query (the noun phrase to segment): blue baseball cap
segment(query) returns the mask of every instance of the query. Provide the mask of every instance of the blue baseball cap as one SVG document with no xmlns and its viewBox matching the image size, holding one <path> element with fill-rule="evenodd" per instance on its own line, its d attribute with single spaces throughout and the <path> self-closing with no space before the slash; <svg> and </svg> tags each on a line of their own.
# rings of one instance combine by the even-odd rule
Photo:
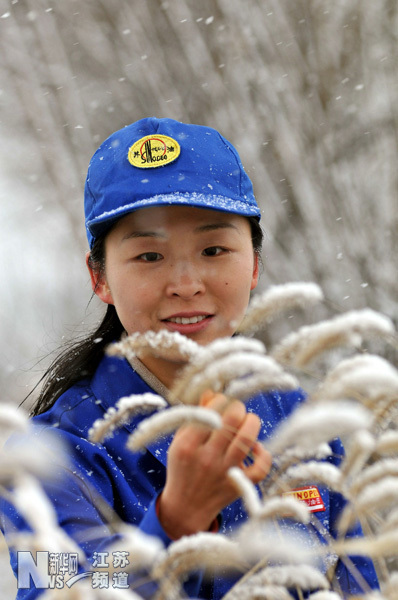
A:
<svg viewBox="0 0 398 600">
<path fill-rule="evenodd" d="M 164 205 L 179 205 L 210 209 L 260 218 L 261 213 L 255 199 L 252 184 L 244 169 L 236 149 L 215 129 L 203 126 L 183 123 L 170 119 L 144 118 L 112 134 L 97 150 L 90 161 L 85 187 L 85 221 L 88 240 L 91 248 L 97 238 L 105 234 L 116 221 L 127 214 L 141 208 Z"/>
</svg>

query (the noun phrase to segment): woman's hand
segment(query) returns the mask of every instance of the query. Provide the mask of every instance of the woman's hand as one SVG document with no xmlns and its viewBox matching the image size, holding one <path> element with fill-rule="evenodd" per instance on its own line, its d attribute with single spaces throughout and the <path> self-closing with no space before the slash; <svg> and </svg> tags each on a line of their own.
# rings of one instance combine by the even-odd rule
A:
<svg viewBox="0 0 398 600">
<path fill-rule="evenodd" d="M 256 441 L 260 428 L 260 420 L 257 415 L 247 412 L 244 404 L 238 400 L 228 403 L 226 397 L 209 391 L 202 395 L 200 405 L 216 410 L 222 414 L 223 427 L 219 430 L 211 431 L 200 425 L 185 425 L 178 430 L 169 449 L 166 484 L 159 500 L 158 508 L 160 521 L 167 534 L 173 539 L 200 531 L 206 531 L 222 509 L 238 497 L 236 489 L 227 476 L 230 467 L 239 466 L 253 483 L 257 483 L 268 475 L 271 464 L 271 455 Z M 251 451 L 254 461 L 249 466 L 245 466 L 243 461 Z"/>
</svg>

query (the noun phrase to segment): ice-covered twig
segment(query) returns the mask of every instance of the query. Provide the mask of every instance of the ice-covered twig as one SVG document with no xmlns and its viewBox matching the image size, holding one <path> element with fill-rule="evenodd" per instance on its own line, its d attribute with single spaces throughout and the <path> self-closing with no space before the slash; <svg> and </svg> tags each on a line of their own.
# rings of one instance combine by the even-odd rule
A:
<svg viewBox="0 0 398 600">
<path fill-rule="evenodd" d="M 248 519 L 239 529 L 236 534 L 236 538 L 243 555 L 253 566 L 256 571 L 263 566 L 271 564 L 284 564 L 288 565 L 301 564 L 314 564 L 314 558 L 325 553 L 330 554 L 329 549 L 320 543 L 315 533 L 310 529 L 290 527 L 281 527 L 279 522 L 267 517 L 265 513 L 270 508 L 275 507 L 274 500 L 292 500 L 292 498 L 279 498 L 271 497 L 264 502 L 264 517 Z M 292 518 L 297 521 L 305 523 L 306 519 L 296 518 L 289 510 L 285 513 L 275 512 L 275 519 Z M 296 500 L 296 503 L 301 504 L 303 510 L 298 515 L 302 514 L 308 509 L 304 503 Z M 290 503 L 286 502 L 286 506 L 290 507 Z M 279 505 L 282 507 L 284 503 Z"/>
<path fill-rule="evenodd" d="M 350 495 L 356 496 L 364 491 L 368 485 L 372 485 L 388 477 L 393 477 L 398 478 L 398 458 L 390 458 L 388 459 L 383 459 L 378 461 L 364 469 L 355 479 L 350 488 Z"/>
<path fill-rule="evenodd" d="M 16 478 L 22 473 L 28 473 L 37 477 L 45 476 L 49 474 L 49 470 L 44 463 L 42 454 L 37 452 L 33 449 L 32 453 L 26 453 L 26 446 L 23 452 L 15 452 L 11 454 L 7 454 L 3 453 L 1 457 L 0 472 L 0 485 L 7 486 L 13 485 Z"/>
<path fill-rule="evenodd" d="M 388 398 L 398 398 L 398 370 L 393 367 L 391 363 L 379 356 L 375 355 L 362 354 L 343 360 L 332 370 L 328 374 L 313 396 L 316 400 L 325 398 L 331 399 L 354 398 L 361 401 L 367 406 L 372 407 L 377 403 Z"/>
<path fill-rule="evenodd" d="M 395 332 L 392 321 L 387 317 L 370 309 L 351 311 L 313 325 L 305 326 L 285 337 L 273 350 L 271 354 L 277 361 L 297 367 L 303 367 L 318 355 L 325 351 L 334 347 L 347 345 L 357 347 L 361 344 L 364 339 L 374 336 L 385 339 L 390 339 Z"/>
<path fill-rule="evenodd" d="M 381 557 L 395 557 L 397 552 L 398 544 L 398 530 L 394 529 L 382 534 L 372 537 L 359 537 L 342 539 L 333 543 L 333 549 L 339 556 L 366 556 L 373 559 Z"/>
<path fill-rule="evenodd" d="M 126 337 L 120 341 L 110 345 L 107 349 L 107 354 L 111 356 L 117 356 L 129 359 L 136 357 L 141 358 L 150 355 L 161 357 L 177 362 L 185 362 L 189 360 L 198 353 L 202 352 L 202 348 L 192 340 L 176 332 L 170 332 L 166 330 L 162 330 L 158 332 L 148 331 L 144 333 L 135 333 Z"/>
<path fill-rule="evenodd" d="M 190 384 L 195 375 L 199 375 L 208 366 L 214 364 L 215 361 L 230 356 L 235 353 L 250 353 L 265 354 L 265 349 L 264 344 L 258 340 L 239 337 L 218 339 L 206 346 L 203 352 L 196 355 L 192 358 L 190 362 L 181 372 L 170 392 L 168 400 L 172 403 L 178 403 L 185 390 Z"/>
<path fill-rule="evenodd" d="M 314 448 L 303 448 L 295 447 L 287 448 L 282 455 L 274 456 L 274 463 L 277 467 L 279 472 L 280 471 L 284 470 L 289 466 L 300 461 L 306 461 L 310 459 L 314 459 L 321 460 L 328 457 L 332 454 L 332 450 L 329 444 L 325 442 L 323 442 Z"/>
<path fill-rule="evenodd" d="M 265 445 L 272 454 L 278 454 L 291 446 L 296 446 L 300 448 L 316 448 L 319 444 L 344 435 L 349 434 L 361 429 L 368 429 L 372 423 L 372 416 L 370 412 L 360 405 L 346 402 L 325 403 L 319 405 L 309 403 L 299 406 L 289 418 L 280 425 L 274 435 Z"/>
<path fill-rule="evenodd" d="M 304 504 L 293 498 L 282 498 L 280 497 L 270 498 L 263 502 L 260 499 L 256 488 L 240 468 L 234 467 L 229 470 L 228 475 L 242 497 L 249 515 L 253 519 L 267 520 L 267 519 L 288 517 L 303 523 L 309 523 L 309 512 L 307 508 Z"/>
<path fill-rule="evenodd" d="M 155 561 L 159 559 L 160 555 L 164 551 L 164 547 L 160 539 L 154 536 L 147 535 L 138 528 L 123 522 L 117 529 L 119 536 L 114 545 L 108 547 L 107 549 L 111 555 L 115 552 L 122 550 L 128 552 L 129 570 L 138 570 L 144 568 L 151 568 Z"/>
<path fill-rule="evenodd" d="M 396 530 L 398 531 L 398 508 L 391 510 L 381 525 L 379 529 L 380 533 L 384 533 L 389 532 L 395 529 Z"/>
<path fill-rule="evenodd" d="M 178 575 L 189 572 L 191 569 L 204 568 L 209 568 L 213 570 L 226 567 L 241 569 L 248 565 L 241 555 L 238 543 L 221 534 L 213 534 L 206 532 L 201 532 L 196 534 L 183 537 L 171 545 L 163 554 L 153 567 L 152 574 L 155 579 L 159 580 L 166 575 L 169 574 L 171 569 L 178 569 Z"/>
<path fill-rule="evenodd" d="M 286 588 L 294 589 L 298 588 L 304 591 L 322 589 L 328 589 L 330 586 L 325 576 L 317 569 L 311 565 L 301 564 L 302 565 L 269 566 L 252 576 L 247 582 L 248 585 L 280 585 Z"/>
<path fill-rule="evenodd" d="M 269 519 L 273 519 L 288 518 L 306 524 L 308 524 L 310 520 L 310 513 L 306 505 L 295 498 L 283 497 L 276 497 L 274 498 L 270 498 L 263 503 L 258 514 L 256 516 L 257 518 L 262 520 Z"/>
<path fill-rule="evenodd" d="M 230 591 L 227 595 L 223 597 L 223 600 L 293 600 L 294 597 L 288 592 L 285 587 L 277 585 L 246 585 L 242 586 L 238 585 L 237 587 Z"/>
<path fill-rule="evenodd" d="M 57 516 L 53 506 L 38 482 L 35 478 L 24 473 L 17 478 L 15 487 L 12 494 L 13 502 L 17 510 L 21 513 L 43 544 L 42 550 L 57 552 L 77 552 L 81 560 L 84 560 L 84 553 L 66 533 L 58 525 Z"/>
<path fill-rule="evenodd" d="M 58 588 L 50 589 L 40 596 L 41 600 L 143 600 L 143 597 L 132 590 L 119 587 L 114 588 L 110 583 L 108 587 L 104 587 L 104 583 L 98 584 L 93 588 L 93 581 L 81 580 L 68 587 L 67 582 L 63 588 Z"/>
<path fill-rule="evenodd" d="M 376 441 L 375 447 L 374 449 L 375 453 L 382 454 L 388 454 L 398 452 L 398 431 L 392 430 L 384 432 L 380 435 Z"/>
<path fill-rule="evenodd" d="M 160 592 L 156 598 L 164 599 L 172 597 L 178 597 L 181 583 L 189 572 L 204 569 L 212 571 L 233 569 L 244 571 L 247 567 L 247 563 L 242 557 L 238 544 L 222 535 L 202 532 L 197 534 L 184 537 L 172 544 L 159 560 L 155 564 L 152 571 L 152 577 L 159 582 Z"/>
<path fill-rule="evenodd" d="M 196 404 L 205 390 L 210 389 L 216 392 L 224 392 L 227 385 L 236 378 L 244 377 L 254 373 L 262 373 L 263 377 L 267 377 L 269 383 L 274 380 L 273 390 L 277 388 L 277 384 L 281 382 L 284 373 L 282 367 L 276 363 L 273 359 L 267 356 L 255 353 L 238 352 L 229 356 L 223 357 L 209 365 L 186 382 L 184 389 L 179 390 L 178 400 L 185 404 Z M 173 398 L 175 393 L 175 389 L 170 397 Z M 292 378 L 292 385 L 296 384 Z"/>
<path fill-rule="evenodd" d="M 4 404 L 0 406 L 0 432 L 3 430 L 7 435 L 11 435 L 11 433 L 16 432 L 27 432 L 29 423 L 28 416 L 23 412 L 12 405 Z"/>
<path fill-rule="evenodd" d="M 249 516 L 254 517 L 260 513 L 261 509 L 261 502 L 256 488 L 253 484 L 239 467 L 231 467 L 228 472 L 228 476 L 243 499 Z"/>
<path fill-rule="evenodd" d="M 161 397 L 155 394 L 149 393 L 133 395 L 121 398 L 116 402 L 115 407 L 110 407 L 104 415 L 103 419 L 97 419 L 88 433 L 90 441 L 95 442 L 102 442 L 106 437 L 110 437 L 116 428 L 125 424 L 134 416 L 140 414 L 146 414 L 167 407 L 167 402 Z"/>
<path fill-rule="evenodd" d="M 25 434 L 14 439 L 8 445 L 1 453 L 0 466 L 0 485 L 8 486 L 12 486 L 17 478 L 24 473 L 29 474 L 39 479 L 50 479 L 56 471 L 57 467 L 61 464 L 66 465 L 68 461 L 67 456 L 66 448 L 57 435 L 56 430 L 50 430 L 35 432 L 35 427 L 31 427 Z"/>
<path fill-rule="evenodd" d="M 335 592 L 330 590 L 323 590 L 311 594 L 308 596 L 308 600 L 341 600 L 341 596 Z"/>
<path fill-rule="evenodd" d="M 355 500 L 355 505 L 357 512 L 364 513 L 371 511 L 376 508 L 380 510 L 398 502 L 398 478 L 387 475 L 373 484 L 368 484 L 358 496 Z"/>
<path fill-rule="evenodd" d="M 288 390 L 297 389 L 299 386 L 299 381 L 292 375 L 285 372 L 281 369 L 279 374 L 271 374 L 268 372 L 256 372 L 255 374 L 239 379 L 234 380 L 226 386 L 225 393 L 227 397 L 246 400 L 261 392 L 273 390 Z"/>
<path fill-rule="evenodd" d="M 350 498 L 351 502 L 345 508 L 340 517 L 338 525 L 338 531 L 345 533 L 357 518 L 364 515 L 370 514 L 374 511 L 390 508 L 398 503 L 398 478 L 387 476 L 375 483 L 367 485 L 358 496 Z"/>
<path fill-rule="evenodd" d="M 318 482 L 327 486 L 337 491 L 341 491 L 341 475 L 339 469 L 332 464 L 314 461 L 310 461 L 305 463 L 289 467 L 283 475 L 277 479 L 275 483 L 267 490 L 271 494 L 276 494 L 293 488 L 305 482 Z"/>
<path fill-rule="evenodd" d="M 398 582 L 398 572 L 393 570 L 390 574 L 389 579 L 382 583 L 381 588 L 383 596 L 379 600 L 396 600 L 397 596 Z"/>
<path fill-rule="evenodd" d="M 221 417 L 216 411 L 202 407 L 190 406 L 175 406 L 152 416 L 139 423 L 135 431 L 130 435 L 126 446 L 133 451 L 137 451 L 142 449 L 160 436 L 166 435 L 180 427 L 181 425 L 189 423 L 198 424 L 213 429 L 219 429 L 222 425 L 222 421 Z"/>
<path fill-rule="evenodd" d="M 353 480 L 361 470 L 366 463 L 375 448 L 375 440 L 372 434 L 365 430 L 359 430 L 351 436 L 350 444 L 343 462 L 340 467 L 341 479 L 342 484 L 348 480 Z"/>
<path fill-rule="evenodd" d="M 242 322 L 238 328 L 238 332 L 246 334 L 256 331 L 279 314 L 284 311 L 290 310 L 297 307 L 302 308 L 306 308 L 323 300 L 323 293 L 320 287 L 313 283 L 301 282 L 292 282 L 287 284 L 271 286 L 264 293 L 254 296 L 249 306 L 246 314 Z"/>
</svg>

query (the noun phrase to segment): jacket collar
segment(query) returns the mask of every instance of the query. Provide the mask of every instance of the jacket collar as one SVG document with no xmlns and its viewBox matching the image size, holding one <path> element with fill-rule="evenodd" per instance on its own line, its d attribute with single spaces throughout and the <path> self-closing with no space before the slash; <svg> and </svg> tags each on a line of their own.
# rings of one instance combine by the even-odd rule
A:
<svg viewBox="0 0 398 600">
<path fill-rule="evenodd" d="M 105 412 L 109 408 L 115 406 L 116 402 L 122 397 L 134 394 L 157 393 L 153 388 L 149 386 L 129 363 L 127 360 L 114 357 L 105 356 L 100 363 L 94 376 L 91 382 L 91 387 L 96 398 L 101 401 L 101 405 Z M 158 438 L 153 444 L 148 445 L 147 450 L 160 462 L 165 466 L 167 465 L 167 452 L 173 437 L 169 435 Z M 134 419 L 124 426 L 130 434 L 137 424 L 146 417 L 141 416 Z"/>
</svg>

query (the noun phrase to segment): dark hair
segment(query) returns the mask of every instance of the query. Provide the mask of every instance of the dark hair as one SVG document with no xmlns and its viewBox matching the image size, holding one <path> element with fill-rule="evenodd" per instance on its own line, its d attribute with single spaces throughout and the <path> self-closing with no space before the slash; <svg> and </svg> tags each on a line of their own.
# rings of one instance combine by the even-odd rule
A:
<svg viewBox="0 0 398 600">
<path fill-rule="evenodd" d="M 39 382 L 43 382 L 39 395 L 31 411 L 31 415 L 38 415 L 49 409 L 57 399 L 61 395 L 77 382 L 83 379 L 92 377 L 104 353 L 106 346 L 119 339 L 124 330 L 113 305 L 108 305 L 103 320 L 95 330 L 82 340 L 68 342 L 50 365 Z M 89 263 L 93 270 L 103 274 L 105 267 L 105 235 L 96 240 L 90 253 Z M 249 217 L 254 251 L 260 256 L 263 239 L 263 233 L 257 217 Z"/>
</svg>

